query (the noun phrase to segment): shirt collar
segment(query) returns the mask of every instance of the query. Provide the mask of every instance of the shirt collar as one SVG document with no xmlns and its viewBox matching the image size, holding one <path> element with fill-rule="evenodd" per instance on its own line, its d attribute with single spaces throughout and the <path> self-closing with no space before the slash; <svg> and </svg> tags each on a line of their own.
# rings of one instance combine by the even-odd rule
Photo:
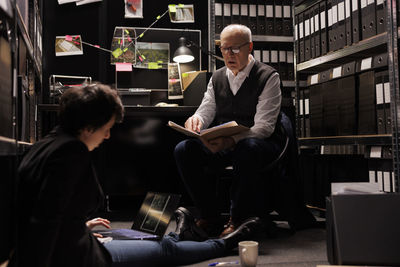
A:
<svg viewBox="0 0 400 267">
<path fill-rule="evenodd" d="M 241 71 L 239 72 L 238 73 L 236 77 L 248 77 L 253 66 L 254 66 L 255 62 L 255 60 L 254 58 L 250 53 L 249 58 L 250 56 L 250 60 L 246 67 Z M 232 71 L 228 68 L 227 67 L 226 74 L 228 76 L 235 77 Z"/>
</svg>

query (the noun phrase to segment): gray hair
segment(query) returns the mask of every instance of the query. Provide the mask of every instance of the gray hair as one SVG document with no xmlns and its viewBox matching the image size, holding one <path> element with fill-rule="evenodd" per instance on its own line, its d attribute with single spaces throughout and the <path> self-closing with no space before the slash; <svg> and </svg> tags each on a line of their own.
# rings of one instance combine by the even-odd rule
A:
<svg viewBox="0 0 400 267">
<path fill-rule="evenodd" d="M 252 35 L 251 31 L 247 26 L 240 24 L 230 24 L 223 29 L 221 33 L 221 37 L 225 32 L 230 31 L 236 31 L 240 33 L 240 35 L 241 35 L 246 38 L 246 41 L 251 42 L 252 42 Z"/>
</svg>

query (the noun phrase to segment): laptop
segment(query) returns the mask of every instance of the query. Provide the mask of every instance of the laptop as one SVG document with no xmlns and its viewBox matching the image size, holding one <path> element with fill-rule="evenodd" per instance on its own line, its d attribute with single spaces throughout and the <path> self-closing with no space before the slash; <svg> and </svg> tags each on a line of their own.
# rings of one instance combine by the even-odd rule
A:
<svg viewBox="0 0 400 267">
<path fill-rule="evenodd" d="M 148 192 L 142 204 L 138 213 L 134 219 L 131 229 L 115 229 L 95 230 L 94 232 L 101 234 L 104 237 L 110 237 L 115 240 L 160 240 L 165 234 L 172 216 L 178 205 L 181 196 L 176 194 L 152 192 Z"/>
</svg>

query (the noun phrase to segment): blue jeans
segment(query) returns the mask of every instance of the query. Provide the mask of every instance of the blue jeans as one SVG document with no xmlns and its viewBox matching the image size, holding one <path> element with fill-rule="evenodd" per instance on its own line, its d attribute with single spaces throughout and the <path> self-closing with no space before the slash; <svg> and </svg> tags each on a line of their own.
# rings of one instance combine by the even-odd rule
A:
<svg viewBox="0 0 400 267">
<path fill-rule="evenodd" d="M 202 218 L 217 218 L 221 215 L 218 206 L 216 192 L 216 187 L 219 174 L 223 168 L 232 164 L 234 177 L 232 185 L 230 189 L 231 205 L 230 213 L 233 220 L 239 222 L 247 218 L 254 216 L 263 217 L 262 213 L 267 213 L 266 206 L 268 194 L 268 190 L 273 190 L 272 185 L 272 175 L 267 174 L 262 172 L 263 168 L 269 163 L 276 159 L 282 149 L 282 144 L 271 138 L 266 139 L 250 138 L 246 138 L 239 141 L 235 146 L 233 150 L 222 151 L 214 154 L 205 147 L 199 139 L 188 139 L 181 142 L 175 147 L 175 157 L 177 166 L 186 188 L 195 205 L 200 210 Z"/>
<path fill-rule="evenodd" d="M 110 252 L 113 262 L 113 267 L 150 266 L 171 266 L 192 264 L 193 263 L 223 256 L 225 252 L 225 245 L 224 241 L 219 239 L 211 240 L 207 240 L 203 242 L 189 241 L 179 241 L 178 237 L 175 233 L 171 233 L 165 236 L 162 240 L 158 241 L 142 240 L 113 240 L 105 244 L 106 249 Z"/>
</svg>

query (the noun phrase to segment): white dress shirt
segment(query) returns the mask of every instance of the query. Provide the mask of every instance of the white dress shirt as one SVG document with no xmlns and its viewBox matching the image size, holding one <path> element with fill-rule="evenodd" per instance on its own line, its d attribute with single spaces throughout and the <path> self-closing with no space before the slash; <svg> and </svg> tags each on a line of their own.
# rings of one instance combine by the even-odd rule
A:
<svg viewBox="0 0 400 267">
<path fill-rule="evenodd" d="M 266 83 L 265 86 L 258 99 L 258 103 L 256 107 L 256 113 L 254 117 L 254 124 L 248 131 L 232 136 L 235 142 L 235 143 L 244 138 L 254 137 L 259 138 L 267 138 L 274 132 L 276 121 L 280 111 L 281 101 L 280 79 L 278 73 L 273 73 Z M 216 106 L 214 90 L 211 77 L 209 82 L 201 104 L 196 111 L 194 115 L 198 117 L 203 124 L 202 129 L 208 128 L 215 118 L 216 112 Z M 227 68 L 226 73 L 232 93 L 236 95 L 242 84 L 249 75 L 251 70 L 256 60 L 250 54 L 250 61 L 246 67 L 235 76 L 232 71 Z"/>
</svg>

